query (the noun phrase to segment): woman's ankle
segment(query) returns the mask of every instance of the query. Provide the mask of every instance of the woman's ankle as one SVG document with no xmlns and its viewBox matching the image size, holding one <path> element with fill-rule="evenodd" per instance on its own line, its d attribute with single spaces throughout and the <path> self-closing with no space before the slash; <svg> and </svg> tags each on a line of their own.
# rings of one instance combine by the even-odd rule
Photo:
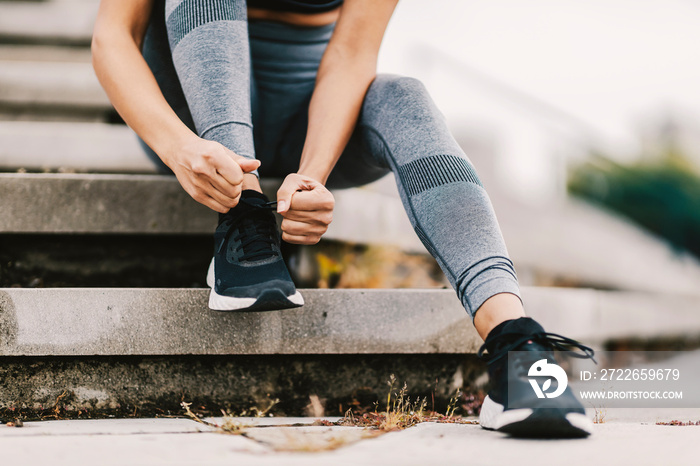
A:
<svg viewBox="0 0 700 466">
<path fill-rule="evenodd" d="M 501 293 L 493 296 L 484 302 L 474 315 L 474 325 L 481 338 L 485 340 L 489 333 L 498 325 L 507 320 L 517 319 L 521 317 L 525 317 L 525 312 L 521 301 L 516 295 L 509 293 Z"/>
<path fill-rule="evenodd" d="M 245 173 L 243 176 L 242 189 L 245 190 L 253 190 L 262 193 L 261 185 L 257 176 L 253 174 L 249 173 Z"/>
</svg>

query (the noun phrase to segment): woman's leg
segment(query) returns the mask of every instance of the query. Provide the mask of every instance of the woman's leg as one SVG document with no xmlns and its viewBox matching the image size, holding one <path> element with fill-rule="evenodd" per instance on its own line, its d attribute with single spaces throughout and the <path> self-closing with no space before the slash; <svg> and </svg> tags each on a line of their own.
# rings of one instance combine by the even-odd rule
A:
<svg viewBox="0 0 700 466">
<path fill-rule="evenodd" d="M 524 316 L 515 271 L 510 260 L 490 201 L 471 164 L 448 130 L 443 117 L 433 103 L 422 84 L 415 79 L 384 75 L 377 77 L 368 90 L 356 130 L 339 166 L 339 174 L 352 179 L 354 163 L 369 163 L 368 156 L 379 166 L 388 168 L 394 173 L 405 208 L 417 234 L 441 266 L 469 314 L 474 317 L 474 326 L 485 341 L 479 353 L 486 351 L 491 387 L 480 412 L 480 423 L 482 427 L 521 436 L 548 437 L 582 437 L 591 433 L 591 422 L 586 418 L 584 408 L 569 388 L 551 403 L 535 396 L 526 372 L 508 370 L 508 362 L 511 354 L 517 366 L 529 367 L 545 358 L 549 364 L 556 362 L 551 352 L 562 342 L 579 347 L 587 357 L 593 353 L 590 349 L 563 337 L 547 334 L 537 322 Z"/>
<path fill-rule="evenodd" d="M 245 0 L 165 0 L 165 25 L 172 55 L 172 61 L 197 132 L 200 137 L 218 142 L 242 157 L 255 158 L 253 139 L 250 88 L 250 53 Z"/>
<path fill-rule="evenodd" d="M 422 242 L 439 263 L 469 314 L 475 318 L 475 324 L 483 338 L 501 321 L 524 316 L 516 275 L 504 243 L 491 203 L 471 163 L 449 132 L 444 118 L 435 106 L 423 85 L 415 79 L 390 75 L 379 75 L 367 91 L 356 130 L 329 183 L 349 185 L 353 182 L 367 182 L 367 172 L 357 168 L 370 165 L 394 172 L 402 201 L 414 228 Z"/>
</svg>

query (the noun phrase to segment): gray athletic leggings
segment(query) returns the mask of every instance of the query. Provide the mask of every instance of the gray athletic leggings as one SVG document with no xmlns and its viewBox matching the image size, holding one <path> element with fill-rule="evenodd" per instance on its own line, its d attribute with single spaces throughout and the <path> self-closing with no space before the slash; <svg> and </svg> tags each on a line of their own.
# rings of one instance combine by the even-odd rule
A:
<svg viewBox="0 0 700 466">
<path fill-rule="evenodd" d="M 334 26 L 304 28 L 269 22 L 247 21 L 245 1 L 241 0 L 157 0 L 142 50 L 167 100 L 183 121 L 201 136 L 221 143 L 240 155 L 261 159 L 260 176 L 282 177 L 297 170 L 306 133 L 308 107 L 320 61 Z M 499 293 L 519 294 L 517 279 L 488 196 L 468 159 L 449 132 L 445 120 L 420 82 L 412 78 L 380 74 L 370 86 L 363 103 L 359 120 L 350 141 L 328 181 L 330 188 L 358 186 L 375 180 L 391 171 L 395 177 L 404 207 L 419 238 L 441 266 L 471 317 L 487 299 Z"/>
</svg>

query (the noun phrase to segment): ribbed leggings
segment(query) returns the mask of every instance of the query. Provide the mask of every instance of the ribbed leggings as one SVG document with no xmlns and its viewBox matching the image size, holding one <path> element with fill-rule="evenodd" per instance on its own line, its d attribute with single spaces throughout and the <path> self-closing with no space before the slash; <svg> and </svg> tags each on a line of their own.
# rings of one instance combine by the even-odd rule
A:
<svg viewBox="0 0 700 466">
<path fill-rule="evenodd" d="M 317 68 L 334 26 L 304 28 L 269 22 L 247 22 L 245 0 L 161 0 L 156 2 L 145 41 L 143 52 L 167 100 L 183 121 L 202 137 L 219 142 L 240 155 L 261 159 L 260 176 L 282 177 L 297 170 L 306 133 L 308 106 L 314 86 Z M 363 103 L 359 120 L 350 141 L 328 181 L 329 188 L 357 186 L 373 181 L 390 172 L 394 174 L 405 210 L 419 238 L 441 266 L 471 317 L 487 299 L 499 293 L 519 294 L 517 279 L 488 196 L 471 163 L 449 132 L 445 120 L 420 82 L 412 78 L 380 74 L 370 86 Z M 167 170 L 152 152 L 153 160 Z"/>
</svg>

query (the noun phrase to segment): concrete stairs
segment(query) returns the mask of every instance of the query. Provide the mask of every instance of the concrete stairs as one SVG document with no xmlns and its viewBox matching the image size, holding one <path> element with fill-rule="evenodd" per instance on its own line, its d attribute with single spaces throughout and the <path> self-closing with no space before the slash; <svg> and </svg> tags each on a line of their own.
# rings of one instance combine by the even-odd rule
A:
<svg viewBox="0 0 700 466">
<path fill-rule="evenodd" d="M 412 395 L 433 396 L 438 407 L 443 406 L 459 386 L 473 392 L 485 367 L 473 356 L 481 342 L 452 290 L 301 290 L 308 304 L 299 309 L 262 313 L 218 313 L 207 310 L 207 289 L 71 288 L 0 288 L 0 417 L 19 412 L 28 417 L 50 416 L 57 409 L 66 417 L 86 416 L 176 413 L 183 398 L 212 411 L 225 406 L 239 413 L 253 406 L 263 407 L 275 399 L 279 400 L 278 414 L 305 414 L 312 396 L 320 397 L 328 414 L 339 415 L 352 406 L 369 406 L 384 395 L 390 374 L 407 383 Z M 530 314 L 550 329 L 600 348 L 606 340 L 666 338 L 700 334 L 697 297 L 550 288 L 524 288 L 523 293 Z"/>
<path fill-rule="evenodd" d="M 342 414 L 350 407 L 367 406 L 387 392 L 386 382 L 391 374 L 408 383 L 412 396 L 434 394 L 437 406 L 444 404 L 459 386 L 472 387 L 485 369 L 474 356 L 481 342 L 452 290 L 373 290 L 305 289 L 305 307 L 281 312 L 235 314 L 210 312 L 206 306 L 208 291 L 198 287 L 134 288 L 122 282 L 109 287 L 0 288 L 0 417 L 19 412 L 32 416 L 148 415 L 179 412 L 180 400 L 215 410 L 224 406 L 238 412 L 279 398 L 278 414 L 304 414 L 311 395 L 320 397 L 328 415 Z M 102 244 L 105 251 L 131 240 L 131 256 L 140 241 L 171 241 L 185 249 L 189 243 L 207 244 L 217 216 L 188 197 L 173 178 L 156 174 L 129 129 L 119 122 L 90 69 L 88 47 L 97 1 L 53 0 L 44 2 L 0 1 L 0 172 L 0 231 L 0 273 L 8 273 L 10 263 L 31 256 L 35 264 L 50 261 L 36 245 L 69 240 L 64 257 L 83 254 L 76 243 Z M 685 337 L 700 334 L 697 295 L 526 287 L 523 292 L 529 313 L 551 330 L 599 346 L 607 341 L 631 338 Z M 326 237 L 333 240 L 390 244 L 412 252 L 424 251 L 410 229 L 397 197 L 380 189 L 337 191 L 335 219 Z M 97 268 L 107 263 L 103 254 L 86 258 Z M 167 276 L 174 264 L 164 260 L 161 272 Z M 177 257 L 181 252 L 176 246 L 166 254 Z M 264 187 L 274 193 L 274 181 Z"/>
</svg>

